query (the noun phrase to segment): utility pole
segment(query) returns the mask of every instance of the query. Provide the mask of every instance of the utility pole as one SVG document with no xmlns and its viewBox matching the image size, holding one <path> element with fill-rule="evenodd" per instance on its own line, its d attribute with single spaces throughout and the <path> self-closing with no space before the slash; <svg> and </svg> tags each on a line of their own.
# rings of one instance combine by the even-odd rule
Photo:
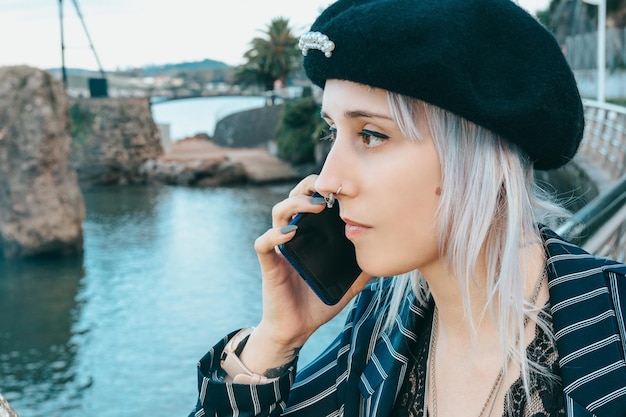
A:
<svg viewBox="0 0 626 417">
<path fill-rule="evenodd" d="M 65 64 L 65 50 L 64 37 L 63 14 L 63 0 L 59 0 L 59 14 L 60 22 L 61 44 L 61 54 L 62 68 L 61 66 L 62 74 L 62 80 L 65 88 L 67 89 L 67 76 Z"/>
<path fill-rule="evenodd" d="M 103 69 L 88 31 L 84 20 L 78 4 L 78 0 L 72 0 L 72 2 L 80 20 L 89 43 L 91 49 L 98 65 L 101 76 L 101 78 L 89 78 L 88 81 L 89 86 L 90 94 L 92 98 L 97 97 L 108 97 L 108 86 L 106 77 Z"/>
<path fill-rule="evenodd" d="M 102 77 L 104 78 L 105 74 L 103 70 L 99 59 L 88 31 L 85 23 L 80 9 L 77 0 L 72 0 L 77 14 L 83 27 L 86 36 L 99 68 Z"/>
</svg>

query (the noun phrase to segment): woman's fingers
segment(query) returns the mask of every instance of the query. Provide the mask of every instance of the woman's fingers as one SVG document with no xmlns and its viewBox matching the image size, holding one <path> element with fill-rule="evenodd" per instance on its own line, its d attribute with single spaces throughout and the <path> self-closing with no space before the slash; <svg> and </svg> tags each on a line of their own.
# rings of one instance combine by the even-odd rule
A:
<svg viewBox="0 0 626 417">
<path fill-rule="evenodd" d="M 266 254 L 273 252 L 275 247 L 292 239 L 298 229 L 287 226 L 282 227 L 276 227 L 270 229 L 256 239 L 254 245 L 254 249 L 259 255 Z"/>
<path fill-rule="evenodd" d="M 276 204 L 272 209 L 272 223 L 274 228 L 280 228 L 289 224 L 295 215 L 299 213 L 306 212 L 319 213 L 324 209 L 325 205 L 323 198 L 318 201 L 312 199 L 311 195 L 300 194 L 296 194 Z"/>
<path fill-rule="evenodd" d="M 297 195 L 312 195 L 315 191 L 315 182 L 318 176 L 315 174 L 311 174 L 299 182 L 289 193 L 289 198 Z"/>
<path fill-rule="evenodd" d="M 324 203 L 323 198 L 312 199 L 312 196 L 315 191 L 315 183 L 317 175 L 313 174 L 306 177 L 297 184 L 290 192 L 288 198 L 276 204 L 272 209 L 272 223 L 273 227 L 278 228 L 288 225 L 296 214 L 303 212 L 312 212 L 317 213 L 322 211 L 324 207 Z"/>
<path fill-rule="evenodd" d="M 324 199 L 312 199 L 316 175 L 310 175 L 298 183 L 291 192 L 288 198 L 276 204 L 272 209 L 272 223 L 273 227 L 260 236 L 255 240 L 254 247 L 258 255 L 262 266 L 272 269 L 280 263 L 277 257 L 279 252 L 277 246 L 290 240 L 297 232 L 297 228 L 289 224 L 297 214 L 305 212 L 318 213 L 325 209 Z"/>
</svg>

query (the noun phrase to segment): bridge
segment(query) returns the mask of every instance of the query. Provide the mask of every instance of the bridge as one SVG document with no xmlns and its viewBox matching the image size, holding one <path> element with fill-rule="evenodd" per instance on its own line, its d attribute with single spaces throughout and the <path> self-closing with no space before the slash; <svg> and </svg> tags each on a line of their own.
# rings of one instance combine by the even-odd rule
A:
<svg viewBox="0 0 626 417">
<path fill-rule="evenodd" d="M 186 92 L 168 95 L 161 95 L 157 92 L 153 92 L 150 96 L 150 100 L 153 104 L 174 100 L 180 100 L 196 98 L 218 97 L 225 96 L 231 96 L 254 97 L 265 96 L 269 104 L 274 103 L 279 99 L 283 100 L 287 99 L 298 98 L 302 96 L 302 86 L 293 86 L 267 91 L 259 91 L 256 89 L 242 89 L 237 86 L 231 86 L 227 88 L 197 91 L 193 92 Z"/>
<path fill-rule="evenodd" d="M 567 221 L 556 229 L 557 233 L 582 247 L 594 255 L 611 258 L 626 263 L 626 108 L 602 102 L 584 100 L 584 106 L 586 123 L 583 138 L 578 153 L 574 160 L 590 177 L 598 187 L 600 194 L 579 210 Z"/>
<path fill-rule="evenodd" d="M 256 97 L 265 95 L 266 94 L 245 90 L 213 90 L 209 91 L 204 91 L 200 94 L 196 93 L 191 94 L 169 95 L 150 95 L 150 102 L 154 104 L 176 100 L 182 100 L 200 98 L 225 97 L 241 96 L 242 97 Z"/>
</svg>

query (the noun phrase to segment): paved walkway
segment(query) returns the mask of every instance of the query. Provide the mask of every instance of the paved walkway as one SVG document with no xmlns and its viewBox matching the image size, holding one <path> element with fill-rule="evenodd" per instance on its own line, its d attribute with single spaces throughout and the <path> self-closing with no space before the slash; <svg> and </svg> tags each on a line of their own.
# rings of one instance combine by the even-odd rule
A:
<svg viewBox="0 0 626 417">
<path fill-rule="evenodd" d="M 197 161 L 218 162 L 227 160 L 242 163 L 249 181 L 257 183 L 266 183 L 300 179 L 301 175 L 290 165 L 273 155 L 265 148 L 229 148 L 219 146 L 205 139 L 195 138 L 188 138 L 174 142 L 170 149 L 161 159 L 165 161 L 190 162 Z"/>
</svg>

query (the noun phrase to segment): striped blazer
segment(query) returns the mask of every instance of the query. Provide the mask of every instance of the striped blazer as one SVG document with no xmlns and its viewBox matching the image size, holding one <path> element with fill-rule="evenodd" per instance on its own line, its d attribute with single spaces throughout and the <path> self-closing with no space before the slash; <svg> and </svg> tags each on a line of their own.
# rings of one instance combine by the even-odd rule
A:
<svg viewBox="0 0 626 417">
<path fill-rule="evenodd" d="M 226 342 L 234 333 L 227 336 L 209 351 L 198 363 L 198 379 L 199 395 L 196 408 L 189 416 L 279 416 L 308 417 L 359 416 L 382 417 L 390 415 L 397 395 L 408 371 L 410 352 L 416 340 L 415 330 L 432 317 L 428 313 L 432 306 L 421 306 L 413 294 L 402 304 L 391 331 L 382 332 L 382 325 L 389 306 L 379 301 L 393 288 L 393 279 L 387 279 L 370 285 L 355 299 L 341 334 L 319 357 L 303 370 L 296 372 L 294 367 L 278 380 L 265 385 L 242 385 L 220 382 L 219 356 Z M 626 333 L 625 326 L 626 304 L 626 265 L 593 257 L 578 247 L 566 242 L 549 229 L 542 228 L 547 255 L 550 302 L 562 377 L 567 417 L 626 417 Z"/>
</svg>

